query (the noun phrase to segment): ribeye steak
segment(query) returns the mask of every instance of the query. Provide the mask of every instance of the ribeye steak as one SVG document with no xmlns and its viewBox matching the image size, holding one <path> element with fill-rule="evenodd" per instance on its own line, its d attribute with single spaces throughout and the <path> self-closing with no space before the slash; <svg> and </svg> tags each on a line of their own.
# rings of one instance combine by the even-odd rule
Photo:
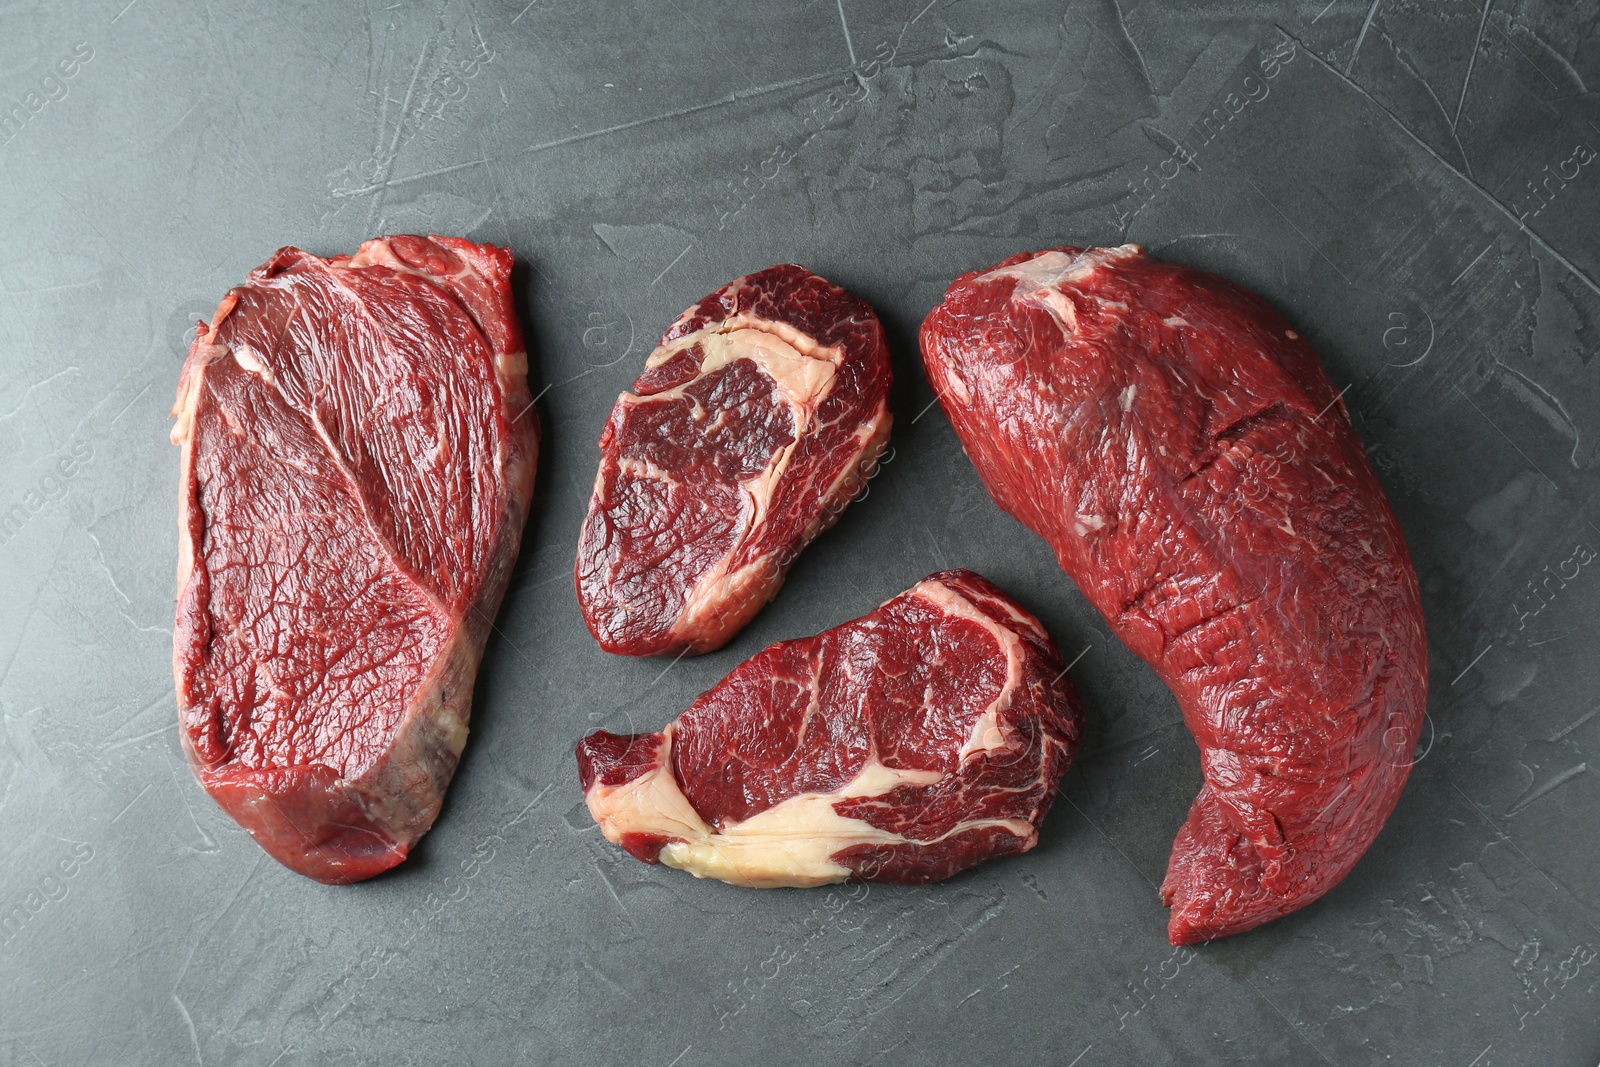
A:
<svg viewBox="0 0 1600 1067">
<path fill-rule="evenodd" d="M 891 420 L 886 400 L 892 376 L 883 331 L 869 305 L 800 266 L 780 265 L 734 280 L 686 311 L 662 338 L 630 392 L 620 395 L 600 439 L 601 461 L 580 542 L 575 574 L 579 603 L 590 630 L 606 651 L 632 655 L 703 653 L 724 646 L 775 594 L 800 550 L 833 522 L 869 477 L 887 440 Z"/>
<path fill-rule="evenodd" d="M 850 879 L 906 883 L 935 882 L 986 860 L 1029 850 L 1079 743 L 1083 714 L 1053 641 L 1036 620 L 990 582 L 957 569 L 933 575 L 863 617 L 809 638 L 775 643 L 742 664 L 658 734 L 623 736 L 597 731 L 577 747 L 580 775 L 588 806 L 607 837 L 637 857 L 746 887 L 812 886 Z"/>
<path fill-rule="evenodd" d="M 365 242 L 356 255 L 323 259 L 285 247 L 224 298 L 210 324 L 202 323 L 181 374 L 172 440 L 181 446 L 179 587 L 174 660 L 183 745 L 206 791 L 274 857 L 298 872 L 331 884 L 360 880 L 397 864 L 433 822 L 465 741 L 476 667 L 514 562 L 532 491 L 539 428 L 526 385 L 527 360 L 509 286 L 510 252 L 449 237 L 399 236 Z"/>
<path fill-rule="evenodd" d="M 1010 259 L 989 270 L 960 277 L 923 323 L 920 343 L 929 380 L 995 502 L 1049 542 L 1063 567 L 1120 638 L 1170 685 L 1199 746 L 1204 784 L 1174 845 L 1162 891 L 1174 944 L 1239 933 L 1314 901 L 1342 878 L 1375 838 L 1401 793 L 1424 716 L 1427 662 L 1418 586 L 1402 535 L 1336 391 L 1309 344 L 1260 298 L 1212 274 L 1148 259 L 1134 246 L 1111 249 L 1056 249 Z"/>
</svg>

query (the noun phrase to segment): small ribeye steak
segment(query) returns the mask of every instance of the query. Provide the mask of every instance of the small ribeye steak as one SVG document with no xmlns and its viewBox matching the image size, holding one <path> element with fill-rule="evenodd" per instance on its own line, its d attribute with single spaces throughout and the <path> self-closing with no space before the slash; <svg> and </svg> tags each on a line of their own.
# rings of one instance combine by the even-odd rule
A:
<svg viewBox="0 0 1600 1067">
<path fill-rule="evenodd" d="M 800 266 L 780 265 L 734 280 L 686 311 L 662 338 L 630 392 L 620 395 L 600 438 L 601 462 L 580 541 L 575 571 L 578 599 L 586 622 L 603 649 L 629 655 L 703 653 L 723 646 L 775 595 L 796 555 L 833 522 L 870 476 L 888 438 L 891 371 L 883 330 L 868 304 Z"/>
<path fill-rule="evenodd" d="M 773 644 L 735 669 L 659 734 L 624 736 L 597 731 L 578 745 L 577 756 L 588 807 L 606 837 L 637 857 L 738 885 L 804 887 L 853 880 L 910 883 L 935 882 L 989 859 L 1029 851 L 1079 743 L 1083 713 L 1053 641 L 1035 618 L 986 580 L 969 571 L 937 572 L 869 614 L 813 637 Z"/>
<path fill-rule="evenodd" d="M 182 449 L 178 591 L 174 662 L 183 745 L 205 790 L 275 859 L 321 882 L 342 883 L 367 878 L 399 863 L 434 820 L 463 746 L 479 657 L 514 563 L 533 488 L 538 431 L 526 383 L 527 359 L 509 287 L 511 253 L 448 237 L 398 236 L 366 242 L 356 255 L 323 259 L 286 247 L 226 295 L 209 325 L 202 323 L 182 371 L 172 437 Z"/>
</svg>

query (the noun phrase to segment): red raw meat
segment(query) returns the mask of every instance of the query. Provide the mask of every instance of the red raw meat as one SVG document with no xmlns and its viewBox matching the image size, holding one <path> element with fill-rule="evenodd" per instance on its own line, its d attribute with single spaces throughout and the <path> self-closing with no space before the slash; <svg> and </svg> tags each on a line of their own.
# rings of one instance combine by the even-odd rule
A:
<svg viewBox="0 0 1600 1067">
<path fill-rule="evenodd" d="M 627 655 L 702 653 L 722 647 L 775 595 L 796 555 L 834 521 L 870 476 L 888 438 L 891 371 L 883 330 L 869 305 L 800 266 L 780 265 L 735 280 L 686 311 L 666 333 L 630 392 L 620 395 L 600 439 L 601 462 L 580 541 L 575 571 L 578 599 L 587 625 L 604 649 Z"/>
<path fill-rule="evenodd" d="M 932 883 L 989 859 L 1029 851 L 1078 745 L 1083 713 L 1054 643 L 1036 619 L 979 575 L 957 569 L 934 574 L 871 613 L 813 637 L 773 644 L 735 669 L 659 734 L 624 736 L 597 731 L 577 746 L 581 780 L 591 812 L 608 838 L 645 862 L 660 862 L 731 883 L 758 887 L 811 886 L 847 880 Z"/>
<path fill-rule="evenodd" d="M 994 268 L 960 277 L 922 325 L 921 344 L 927 375 L 994 501 L 1050 543 L 1063 567 L 1120 638 L 1170 685 L 1199 746 L 1205 783 L 1176 839 L 1162 891 L 1174 945 L 1240 933 L 1314 901 L 1342 878 L 1379 833 L 1407 778 L 1426 702 L 1426 644 L 1416 578 L 1399 528 L 1335 390 L 1310 346 L 1262 299 L 1212 274 L 1147 259 L 1136 246 L 1085 251 L 1065 248 L 1014 257 Z"/>
<path fill-rule="evenodd" d="M 485 640 L 511 572 L 532 493 L 539 431 L 526 384 L 527 359 L 509 287 L 512 257 L 506 250 L 447 237 L 397 236 L 365 242 L 356 255 L 323 259 L 285 247 L 224 298 L 209 326 L 202 323 L 180 378 L 173 441 L 181 446 L 179 592 L 173 656 L 183 745 L 200 781 L 213 798 L 279 862 L 318 881 L 338 884 L 367 878 L 399 863 L 434 820 L 466 739 L 473 683 Z"/>
</svg>

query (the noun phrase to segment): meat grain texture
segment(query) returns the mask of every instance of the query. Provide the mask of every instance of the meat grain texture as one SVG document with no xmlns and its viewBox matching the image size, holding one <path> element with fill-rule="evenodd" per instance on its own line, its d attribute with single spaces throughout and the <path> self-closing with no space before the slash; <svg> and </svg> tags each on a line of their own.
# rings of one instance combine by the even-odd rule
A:
<svg viewBox="0 0 1600 1067">
<path fill-rule="evenodd" d="M 890 365 L 883 330 L 868 304 L 800 266 L 780 265 L 736 279 L 684 312 L 649 357 L 631 392 L 620 395 L 600 438 L 601 461 L 581 536 L 574 577 L 585 623 L 604 649 L 628 656 L 698 654 L 722 647 L 775 595 L 796 555 L 838 517 L 872 473 L 889 436 Z"/>
<path fill-rule="evenodd" d="M 1339 882 L 1377 836 L 1406 782 L 1426 703 L 1426 646 L 1417 582 L 1401 533 L 1338 395 L 1311 347 L 1263 300 L 1215 275 L 1149 259 L 1136 246 L 1087 250 L 1064 248 L 1023 255 L 958 279 L 922 325 L 921 344 L 926 374 L 994 501 L 1050 543 L 1063 567 L 1123 641 L 1170 685 L 1199 747 L 1204 784 L 1176 838 L 1162 889 L 1174 945 L 1239 933 L 1308 904 Z"/>
<path fill-rule="evenodd" d="M 474 680 L 485 640 L 511 573 L 533 488 L 539 430 L 526 385 L 527 359 L 509 287 L 512 256 L 502 249 L 445 237 L 398 236 L 366 242 L 356 255 L 325 259 L 285 247 L 224 298 L 209 324 L 202 323 L 182 371 L 172 437 L 181 448 L 180 547 L 174 662 L 183 746 L 204 788 L 272 857 L 301 873 L 329 884 L 361 880 L 399 863 L 434 820 L 465 742 Z"/>
<path fill-rule="evenodd" d="M 852 880 L 906 883 L 934 882 L 989 859 L 1029 851 L 1079 743 L 1083 714 L 1054 643 L 1035 618 L 987 581 L 968 571 L 936 573 L 869 614 L 813 637 L 773 644 L 742 664 L 659 733 L 625 736 L 599 731 L 579 744 L 576 755 L 589 809 L 607 837 L 644 862 L 658 862 L 741 886 L 802 887 Z"/>
</svg>

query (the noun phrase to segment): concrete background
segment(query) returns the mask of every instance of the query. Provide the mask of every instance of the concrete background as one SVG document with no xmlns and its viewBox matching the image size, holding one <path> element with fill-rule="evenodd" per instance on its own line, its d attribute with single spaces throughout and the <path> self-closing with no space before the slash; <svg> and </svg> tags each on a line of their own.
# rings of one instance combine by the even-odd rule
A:
<svg viewBox="0 0 1600 1067">
<path fill-rule="evenodd" d="M 0 1067 L 13 1064 L 876 1064 L 1584 1065 L 1600 1061 L 1600 766 L 1600 472 L 1600 228 L 1599 4 L 1534 0 L 1367 0 L 1179 5 L 1135 0 L 731 3 L 486 0 L 331 4 L 97 0 L 1 4 L 0 123 L 0 511 L 21 505 L 26 519 L 0 537 L 0 991 Z M 1367 859 L 1322 902 L 1245 937 L 1174 953 L 1154 887 L 1199 778 L 1195 751 L 1163 686 L 1111 638 L 1036 539 L 990 504 L 915 363 L 915 326 L 956 274 L 1038 246 L 1124 242 L 1226 274 L 1270 299 L 1317 345 L 1383 477 L 1419 565 L 1433 654 L 1431 715 L 1410 787 Z M 281 244 L 332 255 L 378 233 L 433 230 L 511 246 L 547 436 L 535 514 L 479 683 L 473 736 L 442 817 L 408 864 L 367 885 L 323 888 L 272 863 L 195 785 L 177 745 L 170 654 L 177 461 L 166 419 L 192 321 Z M 754 649 L 855 617 L 939 567 L 977 568 L 1039 613 L 1070 657 L 1090 715 L 1089 735 L 1037 851 L 930 888 L 753 893 L 638 864 L 601 840 L 580 801 L 571 746 L 593 727 L 656 729 Z M 687 305 L 734 275 L 786 259 L 803 263 L 869 298 L 889 328 L 898 373 L 892 460 L 839 525 L 801 558 L 780 598 L 726 651 L 674 664 L 606 657 L 582 629 L 569 575 L 603 418 L 659 333 Z"/>
</svg>

